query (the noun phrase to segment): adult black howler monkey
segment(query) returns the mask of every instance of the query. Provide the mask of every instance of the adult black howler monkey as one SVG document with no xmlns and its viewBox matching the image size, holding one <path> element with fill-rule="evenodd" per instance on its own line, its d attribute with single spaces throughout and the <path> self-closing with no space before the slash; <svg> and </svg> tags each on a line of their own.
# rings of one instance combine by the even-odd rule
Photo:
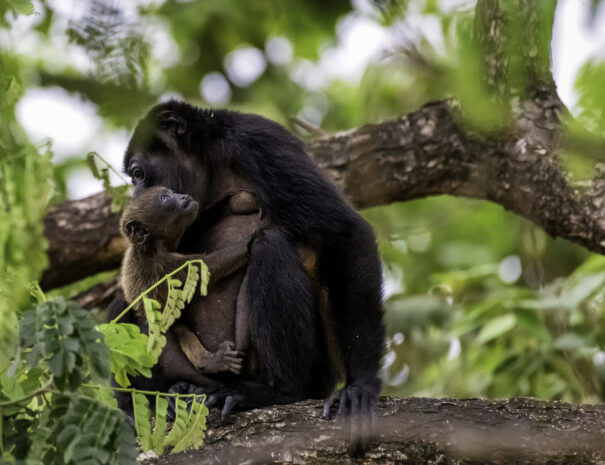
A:
<svg viewBox="0 0 605 465">
<path fill-rule="evenodd" d="M 345 385 L 338 396 L 330 396 L 324 412 L 329 414 L 335 399 L 339 398 L 339 412 L 368 419 L 375 408 L 381 385 L 377 375 L 383 352 L 384 333 L 381 294 L 381 268 L 373 232 L 369 226 L 324 176 L 305 152 L 302 142 L 277 123 L 256 115 L 221 110 L 199 109 L 183 102 L 169 101 L 153 108 L 137 125 L 125 154 L 124 169 L 133 178 L 135 196 L 152 186 L 161 185 L 192 196 L 200 205 L 200 220 L 189 228 L 178 250 L 185 253 L 209 252 L 200 249 L 211 212 L 234 192 L 248 190 L 257 196 L 267 226 L 257 233 L 251 246 L 246 295 L 251 339 L 264 373 L 258 383 L 241 383 L 214 395 L 232 400 L 234 393 L 240 406 L 249 407 L 327 395 L 335 386 L 335 359 L 344 362 Z M 305 274 L 298 248 L 302 246 L 315 252 L 315 278 Z M 321 315 L 320 308 L 330 308 L 330 318 Z M 326 354 L 327 348 L 341 352 L 335 356 Z M 273 394 L 267 399 L 267 384 Z"/>
</svg>

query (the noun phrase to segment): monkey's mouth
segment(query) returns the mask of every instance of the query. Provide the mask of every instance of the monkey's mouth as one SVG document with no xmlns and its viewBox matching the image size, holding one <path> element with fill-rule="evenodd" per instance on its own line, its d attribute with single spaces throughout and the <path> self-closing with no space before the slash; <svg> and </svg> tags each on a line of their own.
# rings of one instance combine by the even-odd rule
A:
<svg viewBox="0 0 605 465">
<path fill-rule="evenodd" d="M 186 212 L 193 212 L 193 211 L 197 212 L 199 206 L 197 202 L 190 198 L 188 199 L 184 199 L 181 204 L 181 209 Z"/>
</svg>

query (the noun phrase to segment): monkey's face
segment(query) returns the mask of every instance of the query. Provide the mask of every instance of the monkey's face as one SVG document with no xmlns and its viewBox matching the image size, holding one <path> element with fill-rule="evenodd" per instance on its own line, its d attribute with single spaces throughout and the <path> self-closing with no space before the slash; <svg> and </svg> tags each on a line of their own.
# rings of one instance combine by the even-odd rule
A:
<svg viewBox="0 0 605 465">
<path fill-rule="evenodd" d="M 131 178 L 134 188 L 134 198 L 152 186 L 164 186 L 176 192 L 190 195 L 200 204 L 204 203 L 207 197 L 206 189 L 209 177 L 199 152 L 206 146 L 193 140 L 193 136 L 203 138 L 200 132 L 204 128 L 191 128 L 188 121 L 196 121 L 195 110 L 187 105 L 182 105 L 178 102 L 169 102 L 157 106 L 137 125 L 126 152 L 124 162 L 124 170 Z"/>
<path fill-rule="evenodd" d="M 163 241 L 171 250 L 175 250 L 182 236 L 186 230 L 193 222 L 197 216 L 199 205 L 192 197 L 186 194 L 178 194 L 165 187 L 155 186 L 144 191 L 138 196 L 133 198 L 122 217 L 121 228 L 123 232 L 134 245 L 141 245 L 150 241 Z"/>
</svg>

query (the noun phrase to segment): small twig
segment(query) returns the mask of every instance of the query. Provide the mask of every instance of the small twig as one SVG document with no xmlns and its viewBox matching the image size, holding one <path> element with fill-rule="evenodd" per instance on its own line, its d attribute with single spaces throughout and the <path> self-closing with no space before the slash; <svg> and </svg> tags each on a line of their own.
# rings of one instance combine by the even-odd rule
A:
<svg viewBox="0 0 605 465">
<path fill-rule="evenodd" d="M 295 116 L 292 116 L 288 118 L 294 123 L 301 127 L 307 131 L 312 134 L 318 135 L 322 135 L 323 136 L 329 134 L 320 128 L 314 126 Z"/>
<path fill-rule="evenodd" d="M 99 154 L 96 152 L 89 152 L 86 156 L 92 158 L 96 157 L 100 159 L 103 163 L 121 179 L 124 184 L 130 184 L 130 182 L 123 177 L 120 172 L 119 172 L 107 161 Z"/>
<path fill-rule="evenodd" d="M 206 399 L 206 394 L 196 394 L 194 393 L 190 394 L 168 393 L 157 391 L 151 391 L 129 388 L 123 388 L 111 386 L 106 386 L 90 384 L 85 383 L 81 386 L 93 389 L 107 389 L 115 391 L 124 392 L 134 392 L 152 396 L 172 397 L 187 398 L 203 398 L 204 403 Z"/>
<path fill-rule="evenodd" d="M 52 384 L 54 379 L 50 378 L 45 384 L 45 385 L 36 390 L 29 394 L 20 398 L 12 400 L 0 402 L 0 407 L 15 405 L 21 403 L 30 399 L 40 394 L 46 393 L 48 389 Z"/>
</svg>

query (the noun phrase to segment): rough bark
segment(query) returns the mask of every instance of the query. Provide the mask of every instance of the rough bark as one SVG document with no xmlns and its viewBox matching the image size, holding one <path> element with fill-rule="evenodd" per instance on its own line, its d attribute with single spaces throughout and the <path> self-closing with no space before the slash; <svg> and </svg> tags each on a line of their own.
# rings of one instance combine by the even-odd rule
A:
<svg viewBox="0 0 605 465">
<path fill-rule="evenodd" d="M 390 463 L 455 465 L 470 464 L 550 464 L 605 464 L 605 405 L 578 405 L 555 402 L 544 402 L 531 399 L 515 399 L 499 401 L 472 399 L 463 400 L 408 398 L 381 398 L 379 405 L 379 413 L 375 426 L 372 445 L 364 457 L 353 458 L 348 455 L 345 429 L 338 420 L 327 421 L 321 417 L 322 404 L 314 400 L 290 405 L 237 413 L 229 424 L 222 424 L 216 413 L 212 412 L 208 425 L 206 446 L 199 451 L 161 457 L 156 463 L 175 465 L 228 463 L 253 464 L 278 463 L 346 464 Z"/>
<path fill-rule="evenodd" d="M 111 212 L 111 200 L 104 192 L 83 199 L 71 201 L 51 207 L 44 219 L 45 234 L 49 241 L 48 254 L 50 265 L 43 275 L 40 284 L 43 289 L 50 289 L 62 286 L 99 272 L 119 267 L 122 256 L 126 248 L 126 240 L 119 235 L 119 224 L 120 212 Z"/>
</svg>

